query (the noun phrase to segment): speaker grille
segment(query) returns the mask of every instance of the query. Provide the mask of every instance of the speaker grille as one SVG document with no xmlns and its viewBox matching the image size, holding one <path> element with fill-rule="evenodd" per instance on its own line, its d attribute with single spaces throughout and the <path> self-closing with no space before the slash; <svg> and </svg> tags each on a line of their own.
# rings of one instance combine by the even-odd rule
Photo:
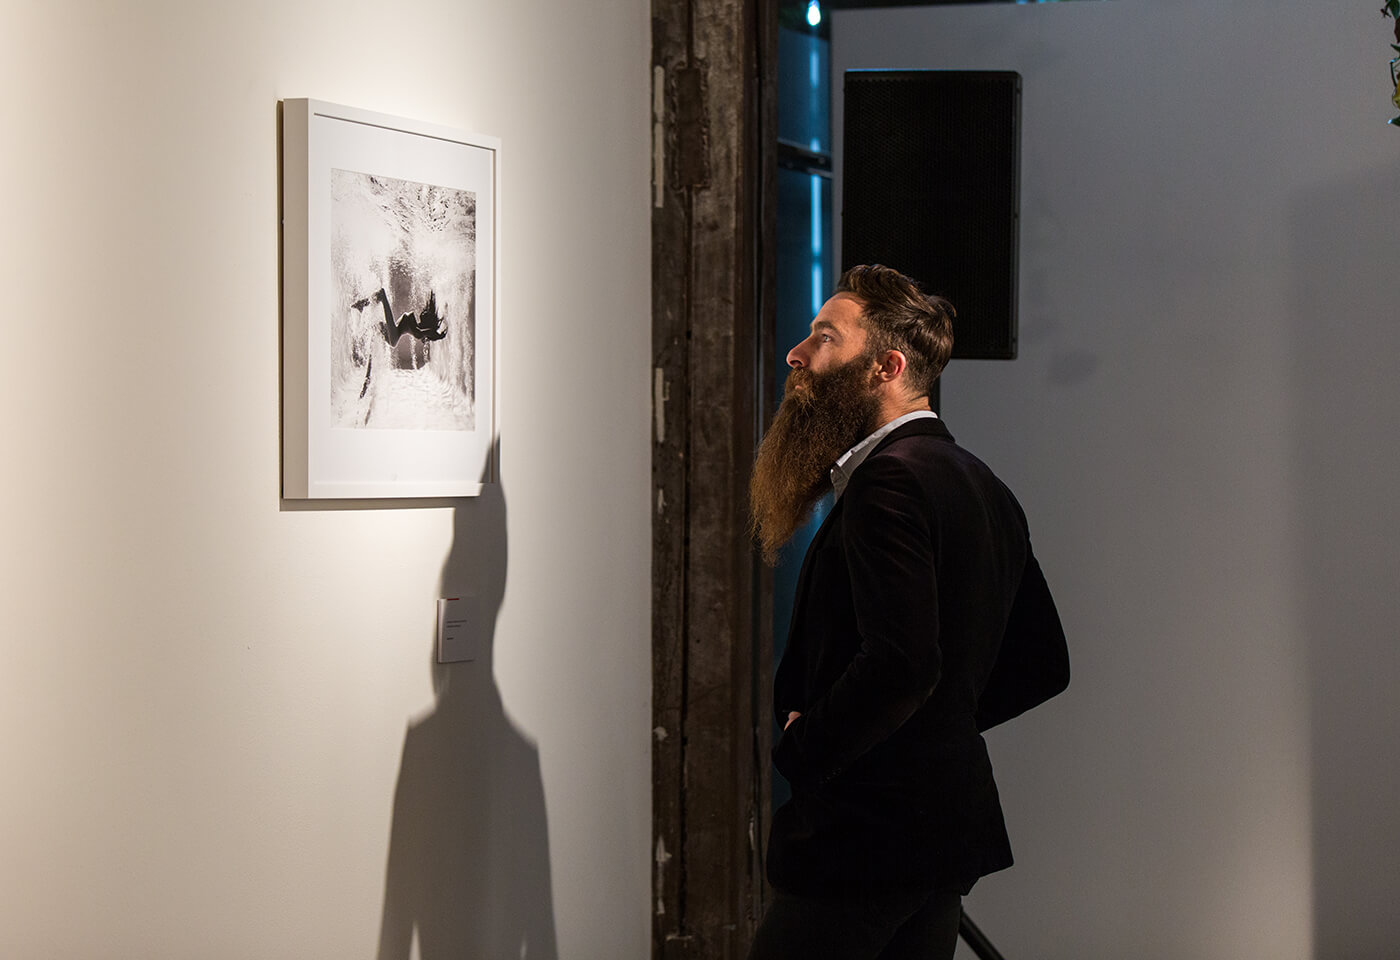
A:
<svg viewBox="0 0 1400 960">
<path fill-rule="evenodd" d="M 1018 244 L 1020 75 L 1013 72 L 963 71 L 860 71 L 845 73 L 842 245 L 843 269 L 862 263 L 884 263 L 918 280 L 927 292 L 946 296 L 956 308 L 954 358 L 1014 359 L 1017 347 L 1017 250 Z"/>
</svg>

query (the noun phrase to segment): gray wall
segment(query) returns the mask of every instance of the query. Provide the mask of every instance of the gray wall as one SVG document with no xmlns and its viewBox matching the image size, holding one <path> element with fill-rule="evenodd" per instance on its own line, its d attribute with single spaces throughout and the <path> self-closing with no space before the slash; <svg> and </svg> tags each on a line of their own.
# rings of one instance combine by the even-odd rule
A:
<svg viewBox="0 0 1400 960">
<path fill-rule="evenodd" d="M 1400 129 L 1389 126 L 1389 22 L 1364 0 L 1217 3 L 1213 0 L 1118 0 L 1032 6 L 988 5 L 836 13 L 833 23 L 833 71 L 874 66 L 1018 70 L 1024 77 L 1021 357 L 1013 363 L 955 362 L 944 379 L 944 411 L 953 433 L 992 464 L 1020 494 L 1071 638 L 1076 677 L 1066 696 L 990 737 L 1019 865 L 979 885 L 968 908 L 1010 958 L 1395 958 L 1400 897 L 1400 516 L 1393 498 L 1400 472 L 1400 283 Z"/>
<path fill-rule="evenodd" d="M 649 19 L 642 0 L 589 3 L 383 2 L 2 2 L 0 6 L 0 256 L 8 324 L 0 388 L 0 504 L 0 956 L 21 958 L 338 958 L 382 956 L 403 958 L 416 920 L 422 957 L 533 957 L 644 958 L 649 952 L 650 769 L 649 272 Z M 503 139 L 501 334 L 503 495 L 414 509 L 284 510 L 279 503 L 278 98 L 307 96 L 493 135 Z M 477 599 L 484 658 L 435 673 L 430 666 L 436 597 L 461 594 Z"/>
</svg>

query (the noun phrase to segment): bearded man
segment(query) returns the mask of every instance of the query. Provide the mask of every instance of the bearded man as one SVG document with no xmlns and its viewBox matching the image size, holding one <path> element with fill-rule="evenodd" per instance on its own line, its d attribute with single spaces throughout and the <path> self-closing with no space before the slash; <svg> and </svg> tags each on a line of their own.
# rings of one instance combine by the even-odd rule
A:
<svg viewBox="0 0 1400 960">
<path fill-rule="evenodd" d="M 1030 545 L 1025 516 L 1013 495 L 982 462 L 960 447 L 931 408 L 928 395 L 951 354 L 953 309 L 895 270 L 878 265 L 852 268 L 812 322 L 810 335 L 791 350 L 785 399 L 758 453 L 750 489 L 755 531 L 769 563 L 828 489 L 836 500 L 807 551 L 797 586 L 788 644 L 775 678 L 774 708 L 783 729 L 773 761 L 792 786 L 792 799 L 774 813 L 766 867 L 775 897 L 757 932 L 750 960 L 952 958 L 961 915 L 960 900 L 980 877 L 1012 865 L 1011 852 L 982 731 L 1041 702 L 1068 685 L 1068 658 L 1058 614 Z"/>
</svg>

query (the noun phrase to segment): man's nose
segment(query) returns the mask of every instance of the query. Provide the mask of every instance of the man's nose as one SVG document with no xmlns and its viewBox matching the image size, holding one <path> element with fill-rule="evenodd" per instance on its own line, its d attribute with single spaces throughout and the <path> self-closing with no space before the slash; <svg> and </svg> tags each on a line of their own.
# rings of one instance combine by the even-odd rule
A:
<svg viewBox="0 0 1400 960">
<path fill-rule="evenodd" d="M 801 343 L 791 349 L 787 355 L 786 361 L 789 366 L 795 369 L 806 366 L 806 359 L 801 350 Z"/>
</svg>

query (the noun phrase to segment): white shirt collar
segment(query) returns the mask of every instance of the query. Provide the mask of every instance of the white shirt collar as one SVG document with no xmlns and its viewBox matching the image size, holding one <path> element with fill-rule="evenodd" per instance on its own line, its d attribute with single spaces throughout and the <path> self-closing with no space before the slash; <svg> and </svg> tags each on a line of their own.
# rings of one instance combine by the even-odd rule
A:
<svg viewBox="0 0 1400 960">
<path fill-rule="evenodd" d="M 925 418 L 937 418 L 937 414 L 930 410 L 917 410 L 894 419 L 879 428 L 842 455 L 831 469 L 830 475 L 834 490 L 834 502 L 840 498 L 854 472 L 872 451 L 876 445 L 895 429 L 910 421 Z"/>
</svg>

